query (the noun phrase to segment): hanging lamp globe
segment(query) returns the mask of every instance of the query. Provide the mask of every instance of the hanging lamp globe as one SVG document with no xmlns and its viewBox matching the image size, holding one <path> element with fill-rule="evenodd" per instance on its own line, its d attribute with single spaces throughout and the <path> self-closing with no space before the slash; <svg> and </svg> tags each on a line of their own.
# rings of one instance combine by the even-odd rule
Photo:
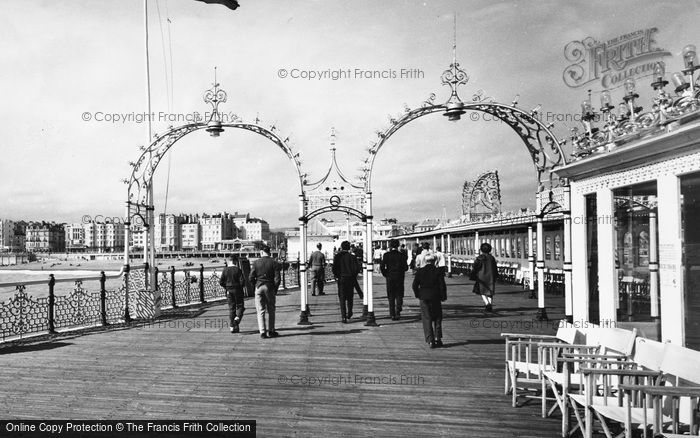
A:
<svg viewBox="0 0 700 438">
<path fill-rule="evenodd" d="M 457 121 L 461 119 L 461 115 L 465 113 L 464 108 L 464 104 L 460 101 L 458 102 L 451 102 L 447 104 L 447 108 L 443 116 L 447 116 L 449 121 Z"/>
<path fill-rule="evenodd" d="M 222 123 L 220 121 L 216 120 L 212 120 L 207 123 L 207 126 L 206 131 L 209 132 L 212 137 L 219 137 L 221 132 L 225 131 L 222 127 Z"/>
</svg>

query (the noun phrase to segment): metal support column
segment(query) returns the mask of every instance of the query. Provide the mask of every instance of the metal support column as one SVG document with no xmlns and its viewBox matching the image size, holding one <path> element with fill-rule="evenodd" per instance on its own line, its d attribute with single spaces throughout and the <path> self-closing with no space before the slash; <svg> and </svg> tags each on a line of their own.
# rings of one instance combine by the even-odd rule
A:
<svg viewBox="0 0 700 438">
<path fill-rule="evenodd" d="M 366 283 L 366 287 L 364 292 L 367 303 L 368 314 L 367 315 L 366 326 L 377 326 L 373 306 L 373 281 L 372 277 L 374 267 L 372 257 L 370 253 L 372 246 L 372 222 L 373 218 L 372 213 L 372 196 L 371 192 L 366 192 L 365 197 L 366 219 L 366 239 L 365 239 L 367 247 L 365 252 L 366 266 L 365 274 L 367 278 Z"/>
<path fill-rule="evenodd" d="M 305 196 L 303 193 L 299 195 L 300 203 L 300 215 L 299 220 L 301 252 L 300 251 L 298 263 L 299 269 L 300 300 L 301 306 L 300 317 L 298 325 L 310 325 L 309 318 L 308 293 L 307 274 L 306 270 L 307 254 L 307 226 L 308 220 L 305 215 Z"/>
<path fill-rule="evenodd" d="M 543 221 L 542 217 L 538 215 L 537 222 L 537 269 L 538 287 L 537 291 L 538 305 L 537 320 L 548 320 L 545 305 L 545 292 L 544 288 L 545 284 L 545 273 L 544 250 Z"/>
<path fill-rule="evenodd" d="M 573 298 L 572 275 L 572 270 L 571 231 L 572 223 L 570 207 L 570 185 L 564 186 L 564 207 L 566 210 L 564 213 L 564 236 L 563 267 L 564 275 L 565 297 L 565 318 L 568 323 L 573 323 Z"/>
</svg>

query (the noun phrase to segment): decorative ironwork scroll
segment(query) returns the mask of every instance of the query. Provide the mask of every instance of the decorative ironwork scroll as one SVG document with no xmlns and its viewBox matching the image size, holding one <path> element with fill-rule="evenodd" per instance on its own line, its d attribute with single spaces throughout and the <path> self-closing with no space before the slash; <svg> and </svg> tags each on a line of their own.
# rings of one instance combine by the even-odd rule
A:
<svg viewBox="0 0 700 438">
<path fill-rule="evenodd" d="M 226 291 L 219 283 L 220 277 L 219 272 L 213 271 L 210 276 L 204 279 L 204 296 L 206 300 L 209 300 L 226 297 Z"/>
<path fill-rule="evenodd" d="M 23 335 L 30 333 L 48 330 L 48 311 L 49 307 L 48 298 L 44 297 L 34 299 L 26 293 L 24 285 L 19 285 L 14 296 L 0 306 L 0 331 L 3 339 L 14 336 Z"/>
<path fill-rule="evenodd" d="M 497 171 L 492 171 L 481 174 L 475 181 L 465 181 L 463 188 L 462 210 L 464 215 L 483 214 L 497 214 L 501 212 L 501 200 L 500 183 Z"/>
<path fill-rule="evenodd" d="M 76 280 L 74 290 L 68 295 L 56 297 L 55 310 L 55 327 L 58 328 L 70 326 L 93 325 L 100 324 L 100 309 L 99 292 L 93 292 L 91 293 L 82 287 L 82 281 Z"/>
</svg>

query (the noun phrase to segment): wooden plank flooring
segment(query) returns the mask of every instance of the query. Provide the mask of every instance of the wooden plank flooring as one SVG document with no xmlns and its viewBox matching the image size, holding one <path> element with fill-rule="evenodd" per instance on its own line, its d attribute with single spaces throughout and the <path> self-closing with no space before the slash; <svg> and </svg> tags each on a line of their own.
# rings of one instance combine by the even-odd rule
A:
<svg viewBox="0 0 700 438">
<path fill-rule="evenodd" d="M 241 334 L 229 334 L 226 303 L 209 306 L 187 318 L 165 320 L 130 328 L 56 337 L 51 340 L 16 346 L 0 346 L 0 419 L 257 419 L 258 436 L 383 437 L 434 436 L 478 437 L 558 437 L 561 421 L 556 418 L 541 419 L 537 403 L 512 409 L 509 396 L 503 394 L 503 345 L 499 332 L 554 333 L 553 322 L 544 325 L 533 321 L 537 304 L 516 287 L 500 286 L 491 315 L 484 312 L 480 298 L 471 293 L 471 283 L 463 277 L 448 278 L 448 300 L 444 305 L 444 349 L 430 350 L 423 341 L 418 302 L 410 291 L 410 272 L 406 282 L 407 297 L 401 321 L 390 321 L 383 277 L 374 276 L 377 327 L 365 327 L 363 320 L 341 325 L 335 285 L 327 285 L 326 296 L 310 297 L 312 326 L 297 326 L 299 293 L 280 292 L 277 310 L 279 338 L 263 340 L 258 335 L 253 301 L 247 301 Z M 549 298 L 548 313 L 552 320 L 562 318 L 562 297 Z M 361 301 L 355 297 L 355 315 L 361 315 Z"/>
</svg>

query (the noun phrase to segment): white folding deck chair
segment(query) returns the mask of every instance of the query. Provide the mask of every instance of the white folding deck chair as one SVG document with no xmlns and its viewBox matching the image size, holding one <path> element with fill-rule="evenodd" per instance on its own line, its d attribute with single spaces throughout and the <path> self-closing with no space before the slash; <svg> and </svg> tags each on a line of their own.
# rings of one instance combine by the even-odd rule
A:
<svg viewBox="0 0 700 438">
<path fill-rule="evenodd" d="M 636 336 L 636 330 L 631 331 L 613 328 L 594 328 L 586 331 L 586 346 L 579 348 L 573 348 L 562 350 L 562 356 L 558 361 L 563 366 L 543 371 L 542 390 L 542 417 L 551 416 L 555 409 L 559 409 L 562 414 L 562 436 L 566 436 L 570 433 L 569 428 L 569 420 L 568 397 L 570 392 L 580 390 L 583 383 L 583 376 L 579 371 L 580 366 L 589 366 L 599 362 L 607 363 L 609 361 L 628 361 L 633 350 Z M 553 397 L 546 397 L 546 384 L 550 387 Z M 556 401 L 548 411 L 546 404 L 547 400 Z M 579 420 L 577 428 L 582 424 Z M 591 348 L 594 344 L 598 348 Z"/>
<path fill-rule="evenodd" d="M 685 431 L 694 436 L 699 435 L 698 420 L 698 404 L 700 400 L 700 352 L 680 346 L 668 343 L 664 348 L 663 357 L 660 367 L 664 375 L 664 385 L 643 387 L 631 385 L 622 385 L 625 395 L 626 416 L 625 421 L 626 436 L 629 437 L 632 426 L 638 424 L 644 429 L 644 437 L 648 436 L 648 427 L 650 419 L 653 427 L 654 436 L 661 436 L 671 438 L 685 437 L 690 436 L 679 432 Z M 641 394 L 642 407 L 632 407 L 635 393 Z M 653 406 L 653 414 L 648 416 L 647 409 Z"/>
<path fill-rule="evenodd" d="M 624 390 L 620 387 L 625 385 L 640 386 L 652 386 L 657 385 L 663 380 L 662 364 L 666 349 L 665 344 L 639 337 L 635 344 L 634 355 L 627 361 L 605 361 L 597 360 L 580 369 L 580 373 L 584 376 L 582 393 L 576 394 L 569 394 L 569 398 L 572 402 L 572 407 L 578 423 L 577 427 L 582 430 L 584 437 L 591 438 L 593 433 L 594 415 L 599 422 L 607 438 L 613 438 L 613 433 L 608 425 L 610 421 L 625 425 L 626 418 L 631 418 L 633 423 L 639 424 L 643 422 L 644 411 L 640 408 L 623 405 Z M 577 406 L 582 406 L 584 413 L 582 418 Z"/>
<path fill-rule="evenodd" d="M 579 330 L 562 320 L 555 335 L 543 335 L 502 333 L 501 336 L 505 337 L 505 394 L 512 393 L 512 407 L 518 407 L 518 397 L 529 398 L 539 398 L 542 385 L 542 372 L 557 364 L 539 364 L 540 355 L 538 345 L 545 342 L 558 346 L 574 344 L 581 341 L 583 337 Z"/>
</svg>

